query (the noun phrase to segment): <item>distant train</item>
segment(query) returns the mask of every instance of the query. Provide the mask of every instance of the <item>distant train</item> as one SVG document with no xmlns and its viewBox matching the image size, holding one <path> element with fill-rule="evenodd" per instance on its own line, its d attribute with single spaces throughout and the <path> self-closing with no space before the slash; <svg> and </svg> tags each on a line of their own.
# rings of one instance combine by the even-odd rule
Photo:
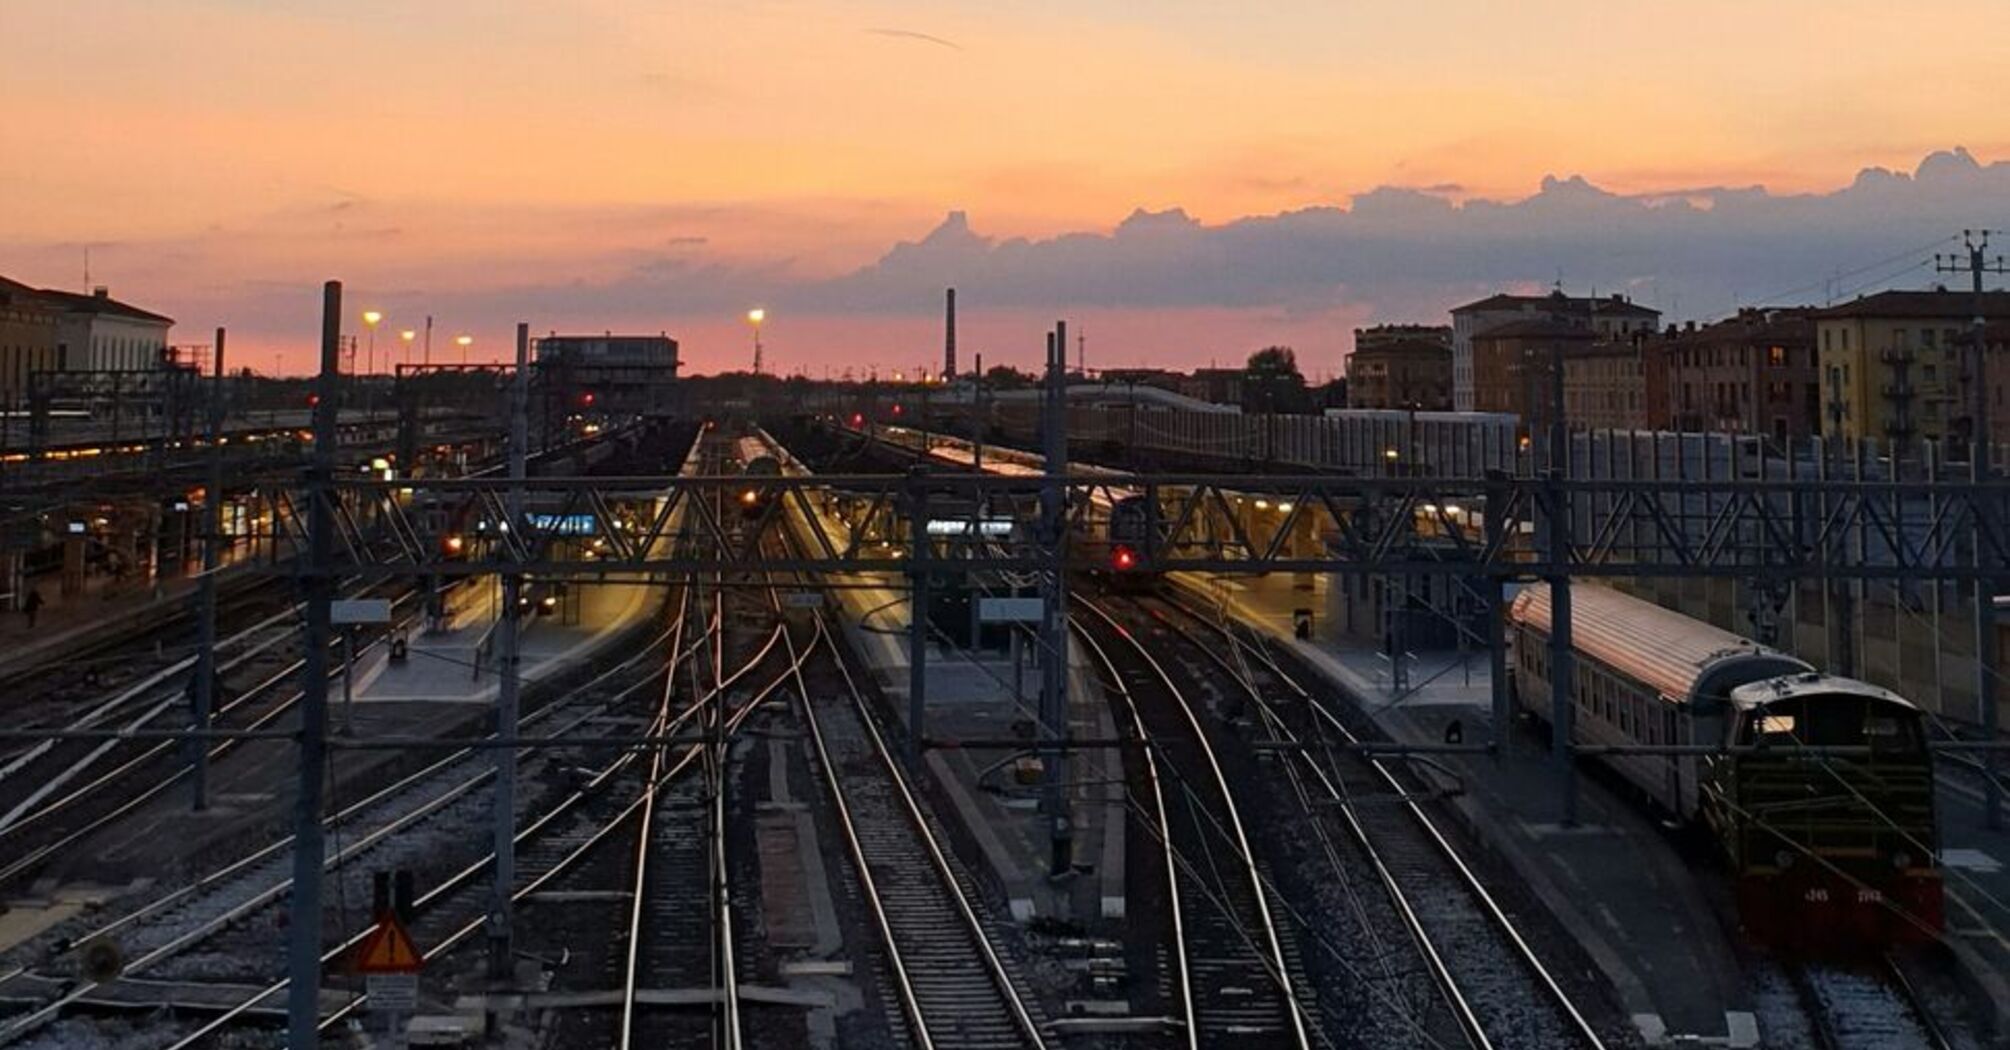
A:
<svg viewBox="0 0 2010 1050">
<path fill-rule="evenodd" d="M 1858 681 L 1823 674 L 1799 659 L 1607 587 L 1584 584 L 1572 588 L 1574 742 L 1597 745 L 1724 745 L 1755 750 L 1708 754 L 1606 753 L 1598 759 L 1663 811 L 1710 834 L 1735 877 L 1741 922 L 1760 941 L 1800 949 L 1859 948 L 1931 941 L 1942 927 L 1943 907 L 1934 807 L 1934 776 L 1920 710 L 1895 693 Z M 1512 691 L 1519 706 L 1546 720 L 1550 715 L 1551 591 L 1541 583 L 1521 590 L 1509 610 Z M 1850 748 L 1846 753 L 1809 754 L 1802 747 Z"/>
<path fill-rule="evenodd" d="M 736 491 L 735 498 L 743 515 L 750 519 L 763 516 L 776 491 L 774 485 L 761 483 L 759 479 L 776 479 L 782 476 L 784 470 L 765 439 L 755 436 L 746 436 L 738 439 L 736 449 L 739 473 L 750 482 Z"/>
<path fill-rule="evenodd" d="M 1108 509 L 1106 566 L 1103 575 L 1112 589 L 1123 591 L 1148 591 L 1157 588 L 1161 575 L 1155 564 L 1157 551 L 1163 546 L 1164 534 L 1156 501 L 1142 494 L 1117 498 Z"/>
</svg>

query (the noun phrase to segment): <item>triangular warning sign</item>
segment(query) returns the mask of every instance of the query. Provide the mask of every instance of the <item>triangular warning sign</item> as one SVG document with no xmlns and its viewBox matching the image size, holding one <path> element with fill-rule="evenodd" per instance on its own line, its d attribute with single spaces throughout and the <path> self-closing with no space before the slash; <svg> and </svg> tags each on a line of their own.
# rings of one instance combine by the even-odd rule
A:
<svg viewBox="0 0 2010 1050">
<path fill-rule="evenodd" d="M 423 959 L 411 937 L 394 915 L 387 915 L 382 917 L 355 951 L 353 966 L 354 972 L 363 974 L 416 973 L 423 967 Z"/>
</svg>

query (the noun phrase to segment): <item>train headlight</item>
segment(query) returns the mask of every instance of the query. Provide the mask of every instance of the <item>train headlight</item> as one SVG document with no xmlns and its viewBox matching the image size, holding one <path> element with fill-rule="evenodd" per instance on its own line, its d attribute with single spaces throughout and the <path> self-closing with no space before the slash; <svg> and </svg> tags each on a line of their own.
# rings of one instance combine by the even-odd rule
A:
<svg viewBox="0 0 2010 1050">
<path fill-rule="evenodd" d="M 1904 870 L 1912 867 L 1912 858 L 1908 852 L 1901 850 L 1892 855 L 1891 862 L 1894 868 L 1900 870 Z"/>
</svg>

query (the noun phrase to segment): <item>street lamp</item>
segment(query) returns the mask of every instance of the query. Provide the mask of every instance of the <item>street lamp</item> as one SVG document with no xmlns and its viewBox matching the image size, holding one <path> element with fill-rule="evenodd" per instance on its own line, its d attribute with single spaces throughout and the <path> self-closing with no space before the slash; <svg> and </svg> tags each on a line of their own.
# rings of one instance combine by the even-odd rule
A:
<svg viewBox="0 0 2010 1050">
<path fill-rule="evenodd" d="M 377 326 L 383 319 L 384 315 L 375 309 L 363 311 L 362 318 L 369 332 L 365 374 L 374 374 L 374 336 Z"/>
<path fill-rule="evenodd" d="M 765 319 L 766 313 L 765 308 L 757 307 L 747 311 L 746 317 L 753 329 L 754 351 L 752 371 L 756 376 L 762 373 L 762 346 L 760 336 L 760 328 Z"/>
<path fill-rule="evenodd" d="M 411 353 L 411 347 L 417 336 L 416 330 L 406 329 L 399 333 L 400 340 L 404 344 L 403 357 L 405 363 L 409 365 Z"/>
<path fill-rule="evenodd" d="M 461 363 L 466 366 L 467 362 L 468 348 L 472 343 L 474 339 L 469 334 L 456 335 L 455 342 L 461 349 Z"/>
</svg>

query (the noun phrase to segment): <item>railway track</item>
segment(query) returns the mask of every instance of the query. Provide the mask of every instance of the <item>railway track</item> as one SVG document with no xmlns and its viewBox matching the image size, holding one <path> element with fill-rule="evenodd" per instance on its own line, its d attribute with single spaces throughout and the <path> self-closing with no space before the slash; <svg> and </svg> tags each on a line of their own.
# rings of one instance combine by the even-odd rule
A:
<svg viewBox="0 0 2010 1050">
<path fill-rule="evenodd" d="M 1220 626 L 1178 601 L 1159 602 L 1172 613 L 1162 618 L 1175 635 L 1232 680 L 1246 704 L 1323 797 L 1318 810 L 1338 813 L 1354 845 L 1365 854 L 1447 1010 L 1444 1016 L 1423 1015 L 1417 1022 L 1439 1042 L 1447 1042 L 1455 1030 L 1461 1044 L 1484 1047 L 1561 1046 L 1604 1047 L 1605 1040 L 1520 928 L 1428 812 L 1421 788 L 1384 761 L 1354 750 L 1361 738 L 1328 706 L 1276 660 L 1262 641 L 1249 639 L 1238 628 Z M 1226 657 L 1180 621 L 1219 639 L 1230 651 Z M 1285 710 L 1271 698 L 1288 697 L 1293 710 Z"/>
<path fill-rule="evenodd" d="M 945 843 L 947 838 L 915 794 L 901 761 L 895 756 L 824 612 L 817 610 L 806 628 L 784 626 L 783 637 L 793 667 L 798 716 L 809 737 L 811 768 L 826 790 L 881 964 L 892 1031 L 923 1050 L 997 1050 L 1050 1046 L 1037 1003 L 1021 989 L 1027 986 L 999 922 L 990 913 L 980 890 Z M 797 461 L 763 434 L 781 461 L 798 470 Z M 796 539 L 784 528 L 779 542 L 793 546 Z M 769 601 L 781 611 L 771 575 Z M 807 660 L 821 650 L 824 660 Z"/>
<path fill-rule="evenodd" d="M 1888 957 L 1869 967 L 1849 969 L 1825 965 L 1806 964 L 1787 966 L 1787 975 L 1809 1020 L 1814 1042 L 1823 1050 L 1951 1050 L 1954 1045 L 1938 1025 L 1897 963 Z"/>
<path fill-rule="evenodd" d="M 1325 1042 L 1298 996 L 1305 979 L 1294 939 L 1280 934 L 1275 893 L 1250 844 L 1239 805 L 1203 721 L 1179 686 L 1147 646 L 1110 614 L 1090 602 L 1074 625 L 1106 673 L 1106 688 L 1122 699 L 1120 724 L 1128 725 L 1150 755 L 1148 792 L 1157 811 L 1148 814 L 1165 849 L 1182 1012 L 1179 1018 L 1190 1047 L 1215 1046 L 1231 1039 L 1240 1045 L 1306 1047 Z"/>
<path fill-rule="evenodd" d="M 835 699 L 818 701 L 799 676 L 800 709 L 850 857 L 896 988 L 894 992 L 915 1045 L 925 1048 L 988 1050 L 1048 1045 L 1008 955 L 997 950 L 1001 934 L 960 865 L 954 861 L 910 787 L 821 616 L 807 645 L 827 647 L 844 687 Z M 926 865 L 926 876 L 914 870 L 917 860 Z"/>
<path fill-rule="evenodd" d="M 98 740 L 50 739 L 22 753 L 16 780 L 22 791 L 0 822 L 0 844 L 9 856 L 0 866 L 0 887 L 19 884 L 63 862 L 67 852 L 161 795 L 186 783 L 191 775 L 186 744 L 170 740 L 138 738 Z M 291 713 L 301 696 L 297 680 L 304 661 L 298 654 L 299 627 L 291 612 L 273 617 L 237 637 L 245 640 L 237 654 L 218 663 L 220 699 L 211 722 L 215 730 L 273 730 Z M 118 723 L 96 712 L 66 728 L 135 731 L 179 728 L 186 722 L 185 688 L 160 681 L 175 667 L 112 700 L 138 715 Z M 211 763 L 247 746 L 244 739 L 223 739 L 207 745 Z M 363 654 L 384 642 L 385 631 L 369 635 L 358 649 Z M 392 598 L 394 609 L 410 602 L 411 594 Z"/>
<path fill-rule="evenodd" d="M 73 947 L 108 939 L 119 945 L 127 960 L 120 978 L 200 983 L 231 979 L 260 986 L 283 967 L 270 918 L 286 905 L 291 888 L 291 836 L 108 921 L 63 937 L 42 962 L 61 965 Z M 338 940 L 368 917 L 343 909 L 342 902 L 368 902 L 370 871 L 390 852 L 412 853 L 429 848 L 418 840 L 466 840 L 488 823 L 488 795 L 482 790 L 494 775 L 488 751 L 466 747 L 330 815 L 324 823 L 329 849 L 331 927 Z M 564 733 L 589 727 L 664 673 L 644 664 L 652 646 L 610 667 L 583 686 L 527 714 L 523 725 Z M 25 966 L 13 982 L 42 984 L 54 993 L 43 1002 L 0 1026 L 0 1046 L 16 1042 L 51 1025 L 68 1011 L 105 1000 L 112 990 L 91 982 L 72 983 L 58 970 L 45 979 Z M 580 807 L 587 793 L 584 788 L 526 816 L 527 823 L 539 826 L 567 808 Z M 633 756 L 625 753 L 600 769 L 588 786 L 603 784 Z M 485 856 L 446 880 L 468 882 L 493 857 Z M 574 757 L 552 749 L 533 760 L 539 764 L 563 764 Z M 241 1005 L 245 1010 L 266 997 L 263 993 Z"/>
</svg>

